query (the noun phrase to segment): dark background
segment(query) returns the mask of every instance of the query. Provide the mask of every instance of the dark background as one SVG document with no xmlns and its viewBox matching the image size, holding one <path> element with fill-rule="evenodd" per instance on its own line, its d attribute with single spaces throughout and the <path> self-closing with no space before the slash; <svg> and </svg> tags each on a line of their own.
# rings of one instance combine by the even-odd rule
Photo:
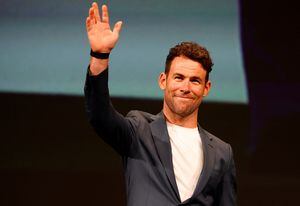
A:
<svg viewBox="0 0 300 206">
<path fill-rule="evenodd" d="M 230 143 L 233 147 L 238 175 L 238 197 L 239 205 L 298 205 L 297 196 L 300 192 L 299 135 L 297 128 L 299 124 L 299 89 L 300 89 L 297 60 L 299 46 L 297 37 L 298 27 L 295 8 L 290 1 L 278 3 L 272 1 L 242 0 L 240 2 L 243 54 L 248 87 L 249 105 L 241 104 L 218 103 L 208 102 L 200 106 L 199 123 L 206 129 Z M 84 97 L 0 93 L 1 130 L 0 149 L 0 205 L 124 205 L 125 200 L 122 171 L 120 158 L 96 136 L 92 129 L 88 124 L 84 109 Z M 121 113 L 125 114 L 132 109 L 138 109 L 154 113 L 160 112 L 163 103 L 157 100 L 113 98 L 114 105 Z"/>
</svg>

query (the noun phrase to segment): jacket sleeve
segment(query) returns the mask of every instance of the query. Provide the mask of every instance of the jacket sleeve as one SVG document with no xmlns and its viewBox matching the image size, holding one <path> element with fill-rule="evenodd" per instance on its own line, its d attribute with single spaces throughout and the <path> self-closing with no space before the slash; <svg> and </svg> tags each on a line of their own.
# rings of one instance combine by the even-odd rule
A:
<svg viewBox="0 0 300 206">
<path fill-rule="evenodd" d="M 233 153 L 230 145 L 228 143 L 228 150 L 229 154 L 228 156 L 229 158 L 227 163 L 227 167 L 225 172 L 219 185 L 218 184 L 217 193 L 217 197 L 216 199 L 218 200 L 216 205 L 221 206 L 235 206 L 237 205 L 236 200 L 237 187 L 236 180 L 236 171 L 233 157 Z"/>
<path fill-rule="evenodd" d="M 86 78 L 84 90 L 85 98 L 85 105 L 88 118 L 90 123 L 98 135 L 107 143 L 111 146 L 121 155 L 125 155 L 128 153 L 133 142 L 133 138 L 135 134 L 135 118 L 125 118 L 114 109 L 111 103 L 109 94 L 108 83 L 108 68 L 104 71 L 96 76 L 92 76 L 87 73 Z"/>
</svg>

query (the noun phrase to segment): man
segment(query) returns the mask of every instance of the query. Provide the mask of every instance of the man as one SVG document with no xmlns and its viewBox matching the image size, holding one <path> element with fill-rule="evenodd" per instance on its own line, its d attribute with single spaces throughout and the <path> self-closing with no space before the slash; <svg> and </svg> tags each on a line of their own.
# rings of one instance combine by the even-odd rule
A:
<svg viewBox="0 0 300 206">
<path fill-rule="evenodd" d="M 87 111 L 90 122 L 99 136 L 119 153 L 123 161 L 127 195 L 127 205 L 132 206 L 163 206 L 186 205 L 194 206 L 211 205 L 231 206 L 236 205 L 235 201 L 236 189 L 235 170 L 231 146 L 217 138 L 200 127 L 197 122 L 198 114 L 198 109 L 203 97 L 207 95 L 211 86 L 208 73 L 213 65 L 207 50 L 196 43 L 190 42 L 184 42 L 170 49 L 166 62 L 165 72 L 161 73 L 159 77 L 159 86 L 164 92 L 163 110 L 159 115 L 153 115 L 139 111 L 132 111 L 125 117 L 119 114 L 113 107 L 110 101 L 108 86 L 108 72 L 109 54 L 116 44 L 118 40 L 122 22 L 117 22 L 112 30 L 110 29 L 108 11 L 106 6 L 102 5 L 102 15 L 100 16 L 97 4 L 93 3 L 86 21 L 87 32 L 91 48 L 91 57 L 89 69 L 86 79 L 85 91 Z"/>
</svg>

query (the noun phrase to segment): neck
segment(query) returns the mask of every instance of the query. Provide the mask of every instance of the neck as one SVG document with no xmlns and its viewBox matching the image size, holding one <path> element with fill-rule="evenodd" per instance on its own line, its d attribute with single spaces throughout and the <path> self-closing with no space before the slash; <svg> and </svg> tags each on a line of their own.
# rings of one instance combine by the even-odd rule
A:
<svg viewBox="0 0 300 206">
<path fill-rule="evenodd" d="M 166 119 L 169 123 L 178 125 L 183 127 L 192 128 L 193 128 L 197 127 L 198 111 L 198 109 L 191 114 L 186 116 L 182 116 L 173 112 L 165 105 L 164 104 L 163 111 L 164 115 Z"/>
</svg>

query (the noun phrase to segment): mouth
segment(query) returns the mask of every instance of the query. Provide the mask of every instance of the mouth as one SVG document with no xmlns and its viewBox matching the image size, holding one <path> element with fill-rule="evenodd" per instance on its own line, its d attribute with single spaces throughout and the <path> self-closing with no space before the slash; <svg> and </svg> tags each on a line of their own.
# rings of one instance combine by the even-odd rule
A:
<svg viewBox="0 0 300 206">
<path fill-rule="evenodd" d="M 194 98 L 189 96 L 174 96 L 177 98 L 191 100 L 195 99 Z"/>
</svg>

